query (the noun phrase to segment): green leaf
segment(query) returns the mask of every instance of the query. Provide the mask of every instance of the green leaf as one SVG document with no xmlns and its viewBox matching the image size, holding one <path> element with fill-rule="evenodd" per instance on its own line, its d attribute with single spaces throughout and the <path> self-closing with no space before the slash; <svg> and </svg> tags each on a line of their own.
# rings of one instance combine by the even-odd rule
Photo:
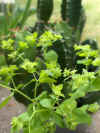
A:
<svg viewBox="0 0 100 133">
<path fill-rule="evenodd" d="M 73 99 L 77 99 L 85 96 L 86 95 L 86 91 L 84 91 L 88 88 L 84 88 L 80 90 L 78 90 L 74 93 L 70 94 L 70 97 L 71 95 Z"/>
<path fill-rule="evenodd" d="M 73 112 L 75 119 L 79 124 L 84 123 L 90 124 L 91 122 L 91 117 L 86 111 L 86 109 L 89 107 L 87 106 L 83 106 L 79 108 L 76 108 Z"/>
<path fill-rule="evenodd" d="M 53 116 L 52 114 L 53 119 L 56 124 L 57 125 L 62 128 L 65 128 L 65 126 L 64 122 L 63 117 L 58 114 L 54 112 L 53 111 Z"/>
<path fill-rule="evenodd" d="M 45 107 L 46 108 L 52 108 L 52 100 L 50 99 L 46 99 L 48 98 L 41 100 L 40 102 L 41 106 Z"/>
<path fill-rule="evenodd" d="M 86 104 L 85 106 L 83 106 L 79 108 L 75 108 L 73 111 L 68 113 L 65 118 L 65 121 L 67 128 L 74 130 L 76 129 L 77 125 L 82 124 L 86 124 L 84 123 L 90 124 L 91 122 L 91 116 L 86 112 L 88 107 Z"/>
<path fill-rule="evenodd" d="M 9 100 L 11 100 L 11 99 L 14 94 L 13 92 L 12 94 L 7 97 L 0 105 L 0 109 L 2 109 L 7 103 L 8 105 Z"/>
<path fill-rule="evenodd" d="M 29 128 L 24 128 L 23 131 L 23 133 L 28 133 L 29 132 Z"/>
<path fill-rule="evenodd" d="M 42 83 L 55 83 L 56 81 L 56 80 L 50 77 L 49 78 L 49 74 L 47 70 L 42 70 L 40 73 L 39 82 Z"/>
<path fill-rule="evenodd" d="M 71 38 L 72 36 L 72 29 L 67 23 L 63 21 L 64 22 L 58 23 L 56 24 L 55 28 L 56 32 L 61 33 L 63 33 L 64 38 L 68 40 L 72 40 L 67 38 Z M 66 31 L 66 29 L 67 29 L 67 30 Z"/>
<path fill-rule="evenodd" d="M 89 105 L 88 111 L 93 113 L 94 111 L 94 113 L 98 111 L 100 108 L 99 104 L 98 103 L 94 103 L 94 104 Z"/>
<path fill-rule="evenodd" d="M 38 34 L 35 32 L 31 35 L 26 36 L 26 38 L 25 38 L 29 45 L 33 46 L 32 47 L 37 44 L 36 43 L 36 42 Z"/>
<path fill-rule="evenodd" d="M 95 91 L 99 91 L 100 89 L 100 77 L 97 77 L 92 83 L 88 91 L 90 92 Z"/>
<path fill-rule="evenodd" d="M 63 74 L 64 77 L 66 77 L 70 75 L 71 73 L 70 69 L 65 68 Z"/>
<path fill-rule="evenodd" d="M 22 114 L 18 116 L 18 120 L 23 123 L 29 121 L 29 116 L 27 112 L 23 113 Z"/>
<path fill-rule="evenodd" d="M 100 66 L 100 58 L 96 58 L 93 62 L 92 64 L 95 66 Z"/>
<path fill-rule="evenodd" d="M 23 122 L 22 121 L 18 121 L 20 120 L 16 117 L 13 117 L 11 124 L 12 126 L 11 131 L 12 129 L 12 133 L 16 132 L 22 129 L 23 127 Z"/>
<path fill-rule="evenodd" d="M 58 58 L 58 57 L 57 53 L 53 50 L 51 50 L 47 52 L 44 56 L 44 57 L 46 61 L 51 63 L 52 62 L 57 62 Z"/>
<path fill-rule="evenodd" d="M 6 40 L 8 41 L 4 40 L 2 42 L 2 48 L 8 50 L 12 50 L 10 51 L 14 50 L 13 44 L 14 42 L 14 40 L 10 39 Z"/>
<path fill-rule="evenodd" d="M 47 93 L 48 95 L 47 91 L 43 91 L 36 99 L 37 100 L 41 100 L 47 97 L 48 96 Z"/>
<path fill-rule="evenodd" d="M 63 88 L 63 84 L 59 84 L 61 85 L 52 85 L 52 91 L 53 91 L 55 95 L 64 97 L 64 93 L 63 95 L 61 92 Z"/>
<path fill-rule="evenodd" d="M 46 121 L 43 120 L 47 120 L 45 118 L 45 114 L 42 115 L 43 112 L 46 112 L 44 111 L 40 111 L 42 112 L 37 112 L 34 117 L 30 122 L 30 133 L 45 133 L 46 128 L 44 128 L 44 125 L 46 125 Z M 28 124 L 27 127 L 29 126 Z M 41 119 L 41 117 L 42 117 L 42 118 Z M 43 119 L 43 117 L 44 117 L 44 118 Z M 47 117 L 46 116 L 46 118 L 47 118 Z"/>
<path fill-rule="evenodd" d="M 91 64 L 92 64 L 92 59 L 80 59 L 82 60 L 78 60 L 77 63 L 78 64 L 82 64 L 88 66 Z"/>
<path fill-rule="evenodd" d="M 62 38 L 61 35 L 54 34 L 53 32 L 47 31 L 43 34 L 42 34 L 37 45 L 38 47 L 42 46 L 43 48 L 47 48 L 53 45 L 53 42 Z"/>
<path fill-rule="evenodd" d="M 28 44 L 26 42 L 20 41 L 19 44 L 19 49 L 23 50 L 28 48 Z"/>
<path fill-rule="evenodd" d="M 61 74 L 61 69 L 59 65 L 54 62 L 52 63 L 53 62 L 49 63 L 46 63 L 47 70 L 45 71 L 49 76 L 54 78 L 55 79 L 59 78 L 60 77 L 62 73 Z"/>
<path fill-rule="evenodd" d="M 22 130 L 25 124 L 25 127 L 27 127 L 30 119 L 30 118 L 27 112 L 21 114 L 21 115 L 18 116 L 18 117 L 13 117 L 11 124 L 12 125 L 11 131 L 12 130 L 12 133 Z M 27 125 L 27 126 L 26 125 Z M 26 129 L 27 129 L 27 128 Z"/>
<path fill-rule="evenodd" d="M 43 123 L 49 121 L 51 117 L 52 117 L 51 112 L 50 110 L 44 109 L 44 110 L 37 113 L 36 114 L 37 119 L 39 119 L 41 123 Z"/>
<path fill-rule="evenodd" d="M 61 115 L 65 116 L 63 115 L 67 116 L 65 115 L 69 114 L 69 112 L 72 112 L 77 106 L 77 102 L 74 100 L 70 98 L 71 99 L 68 99 L 66 100 L 57 107 L 56 112 L 57 113 L 60 115 Z"/>
<path fill-rule="evenodd" d="M 18 51 L 14 51 L 9 54 L 8 55 L 9 59 L 16 59 L 18 54 L 19 54 Z"/>
<path fill-rule="evenodd" d="M 45 133 L 45 128 L 41 126 L 42 127 L 32 127 L 30 131 L 30 133 Z"/>
<path fill-rule="evenodd" d="M 31 62 L 30 60 L 26 59 L 25 59 L 23 64 L 20 65 L 20 67 L 24 69 L 30 73 L 32 73 L 36 72 L 37 62 Z"/>
</svg>

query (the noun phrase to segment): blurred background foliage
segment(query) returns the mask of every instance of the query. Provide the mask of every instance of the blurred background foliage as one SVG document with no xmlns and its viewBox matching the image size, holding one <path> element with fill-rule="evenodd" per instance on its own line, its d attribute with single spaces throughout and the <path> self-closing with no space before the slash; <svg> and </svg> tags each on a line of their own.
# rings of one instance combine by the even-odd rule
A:
<svg viewBox="0 0 100 133">
<path fill-rule="evenodd" d="M 86 38 L 92 38 L 98 41 L 99 43 L 100 39 L 100 36 L 99 38 L 100 32 L 100 20 L 99 22 L 100 16 L 100 0 L 83 0 L 83 5 L 85 9 L 86 13 L 87 19 L 84 30 L 82 38 L 83 41 Z M 51 21 L 55 21 L 53 20 L 57 21 L 60 20 L 60 16 L 59 11 L 60 13 L 60 8 L 61 0 L 54 0 L 54 9 L 52 17 L 51 16 Z M 26 26 L 27 24 L 31 25 L 35 25 L 34 24 L 36 20 L 36 17 L 35 16 L 33 17 L 31 16 L 27 21 Z M 26 0 L 16 0 L 17 4 L 19 4 L 23 7 L 25 4 Z M 32 5 L 30 6 L 35 7 L 36 7 L 36 4 L 37 0 L 32 0 Z"/>
</svg>

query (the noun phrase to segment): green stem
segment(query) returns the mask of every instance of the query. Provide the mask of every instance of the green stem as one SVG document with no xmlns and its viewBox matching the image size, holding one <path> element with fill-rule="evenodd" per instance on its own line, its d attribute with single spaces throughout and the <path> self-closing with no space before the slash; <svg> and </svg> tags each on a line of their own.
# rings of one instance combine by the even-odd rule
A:
<svg viewBox="0 0 100 133">
<path fill-rule="evenodd" d="M 34 73 L 33 74 L 34 78 L 36 82 L 34 90 L 34 98 L 36 98 L 37 93 L 37 89 L 39 85 L 38 79 L 36 77 Z"/>
<path fill-rule="evenodd" d="M 23 17 L 20 23 L 20 28 L 22 28 L 28 16 L 29 9 L 31 5 L 32 0 L 27 0 L 27 1 L 24 13 L 23 12 Z"/>
<path fill-rule="evenodd" d="M 37 80 L 34 90 L 34 98 L 36 98 L 37 94 L 37 89 L 39 85 L 39 82 Z"/>
<path fill-rule="evenodd" d="M 30 125 L 31 125 L 29 120 L 29 133 L 31 133 L 31 130 Z"/>
<path fill-rule="evenodd" d="M 41 110 L 34 111 L 32 115 L 31 114 L 30 122 L 31 120 L 34 116 L 35 114 L 40 112 L 49 111 L 46 109 L 39 109 Z"/>
<path fill-rule="evenodd" d="M 14 89 L 14 91 L 15 91 L 26 98 L 27 99 L 32 102 L 34 102 L 34 100 L 33 100 L 29 97 L 17 89 Z"/>
<path fill-rule="evenodd" d="M 35 80 L 33 79 L 31 80 L 22 87 L 23 89 L 33 82 Z"/>
<path fill-rule="evenodd" d="M 12 88 L 5 85 L 0 84 L 1 87 L 6 88 L 13 91 L 14 92 L 15 91 L 26 98 L 27 99 L 32 102 L 36 102 L 22 92 L 17 89 Z"/>
</svg>

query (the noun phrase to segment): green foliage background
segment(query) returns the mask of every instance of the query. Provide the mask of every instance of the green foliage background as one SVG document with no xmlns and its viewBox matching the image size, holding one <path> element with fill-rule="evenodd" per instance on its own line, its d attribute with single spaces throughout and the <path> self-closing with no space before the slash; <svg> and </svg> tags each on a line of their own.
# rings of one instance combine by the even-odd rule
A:
<svg viewBox="0 0 100 133">
<path fill-rule="evenodd" d="M 83 0 L 83 5 L 85 8 L 87 19 L 83 34 L 82 39 L 83 40 L 87 38 L 91 38 L 96 39 L 99 43 L 100 39 L 99 35 L 100 33 L 100 29 L 99 31 L 100 27 L 99 19 L 100 17 L 100 0 L 94 0 L 96 1 L 92 0 Z M 54 13 L 52 17 L 51 16 L 51 21 L 54 20 L 60 20 L 60 16 L 59 14 L 60 10 L 60 6 L 61 0 L 54 0 L 55 4 L 53 5 L 55 6 L 54 9 Z M 32 17 L 28 19 L 27 24 L 29 23 L 33 25 L 34 21 L 35 23 L 36 17 L 33 17 L 32 19 Z M 19 3 L 18 4 L 22 3 L 21 4 L 22 7 L 26 1 L 27 0 L 23 0 L 19 1 L 21 0 L 15 0 Z M 36 1 L 38 0 L 33 0 L 33 2 L 32 6 L 35 6 L 36 8 Z"/>
</svg>

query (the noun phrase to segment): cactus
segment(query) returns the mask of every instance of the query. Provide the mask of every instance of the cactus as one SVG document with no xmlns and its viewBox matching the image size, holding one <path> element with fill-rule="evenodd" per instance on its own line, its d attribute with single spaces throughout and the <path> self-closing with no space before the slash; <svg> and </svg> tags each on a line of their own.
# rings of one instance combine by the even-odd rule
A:
<svg viewBox="0 0 100 133">
<path fill-rule="evenodd" d="M 67 0 L 62 0 L 61 9 L 61 16 L 64 21 L 66 20 L 67 14 Z"/>
<path fill-rule="evenodd" d="M 70 24 L 68 25 L 74 29 L 72 30 L 76 32 L 78 28 L 79 32 L 79 38 L 81 37 L 81 33 L 82 33 L 86 18 L 84 12 L 82 5 L 82 0 L 62 0 L 61 9 L 61 14 L 62 20 L 67 21 L 68 24 Z M 46 26 L 49 19 L 52 14 L 53 8 L 53 0 L 38 0 L 37 3 L 37 15 L 38 21 L 32 31 L 32 32 L 36 31 L 41 34 L 44 32 L 45 28 L 45 24 Z M 41 30 L 41 33 L 40 32 Z"/>
<path fill-rule="evenodd" d="M 82 34 L 84 26 L 85 26 L 86 18 L 85 11 L 83 7 L 81 10 L 81 14 L 79 23 L 77 27 L 77 30 L 78 28 L 80 32 L 80 36 Z M 81 39 L 81 36 L 80 37 Z"/>
<path fill-rule="evenodd" d="M 76 29 L 79 23 L 80 18 L 81 14 L 82 5 L 81 4 L 82 0 L 67 0 L 67 20 L 70 26 Z"/>
<path fill-rule="evenodd" d="M 52 13 L 53 9 L 53 0 L 38 0 L 37 5 L 37 16 L 39 20 L 39 21 L 48 22 L 49 19 Z"/>
<path fill-rule="evenodd" d="M 81 4 L 82 2 L 82 0 L 62 0 L 61 8 L 61 12 L 62 20 L 67 21 L 68 24 L 76 30 L 77 28 L 77 27 L 80 29 L 80 34 L 82 32 L 84 24 L 85 20 L 84 22 L 85 19 L 83 19 L 85 15 L 84 12 L 84 11 Z M 81 26 L 79 27 L 78 27 L 79 25 Z"/>
<path fill-rule="evenodd" d="M 34 32 L 38 32 L 38 34 L 39 36 L 44 33 L 44 32 L 46 29 L 46 25 L 47 25 L 50 18 L 52 14 L 53 8 L 53 0 L 37 0 L 37 16 L 38 20 L 35 25 L 35 26 L 30 28 L 29 31 L 33 33 Z"/>
<path fill-rule="evenodd" d="M 68 45 L 67 41 L 66 43 L 66 39 L 64 42 L 59 40 L 55 42 L 53 46 L 53 48 L 57 53 L 59 56 L 58 61 L 63 71 L 65 67 L 66 68 L 67 67 L 69 69 L 73 69 L 75 65 L 75 61 L 74 56 L 75 52 L 74 54 L 74 49 L 71 44 L 71 46 Z"/>
</svg>

